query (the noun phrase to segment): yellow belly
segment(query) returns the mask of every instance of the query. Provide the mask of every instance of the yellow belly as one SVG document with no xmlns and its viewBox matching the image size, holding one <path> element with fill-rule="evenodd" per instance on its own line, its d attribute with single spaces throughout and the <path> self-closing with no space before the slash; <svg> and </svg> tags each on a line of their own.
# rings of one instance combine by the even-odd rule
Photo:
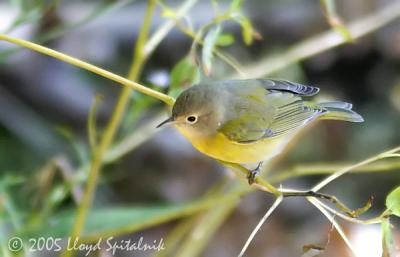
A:
<svg viewBox="0 0 400 257">
<path fill-rule="evenodd" d="M 178 127 L 177 127 L 183 136 L 189 140 L 194 147 L 201 152 L 213 158 L 227 162 L 244 164 L 249 163 L 255 163 L 267 160 L 272 158 L 278 154 L 283 150 L 289 139 L 285 137 L 268 138 L 251 143 L 242 144 L 231 141 L 221 133 L 217 133 L 215 136 L 202 138 L 194 137 L 190 135 L 184 130 Z"/>
</svg>

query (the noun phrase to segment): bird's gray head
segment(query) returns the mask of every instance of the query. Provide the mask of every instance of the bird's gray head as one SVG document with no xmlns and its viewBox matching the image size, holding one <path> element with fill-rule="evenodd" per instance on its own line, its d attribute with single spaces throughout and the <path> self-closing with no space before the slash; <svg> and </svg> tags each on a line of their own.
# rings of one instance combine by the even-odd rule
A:
<svg viewBox="0 0 400 257">
<path fill-rule="evenodd" d="M 186 90 L 179 95 L 173 107 L 171 117 L 159 125 L 158 127 L 170 122 L 189 133 L 195 136 L 207 136 L 216 132 L 220 124 L 220 118 L 222 114 L 220 110 L 220 104 L 218 104 L 218 96 L 216 95 L 217 91 L 210 86 L 196 85 Z"/>
</svg>

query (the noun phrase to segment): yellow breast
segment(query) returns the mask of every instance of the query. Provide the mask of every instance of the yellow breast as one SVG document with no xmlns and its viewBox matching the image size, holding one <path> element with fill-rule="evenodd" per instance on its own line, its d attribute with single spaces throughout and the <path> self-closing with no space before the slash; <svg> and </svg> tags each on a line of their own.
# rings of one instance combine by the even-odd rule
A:
<svg viewBox="0 0 400 257">
<path fill-rule="evenodd" d="M 242 164 L 251 163 L 255 163 L 267 160 L 272 158 L 281 152 L 288 141 L 288 139 L 283 137 L 272 138 L 268 138 L 251 143 L 244 144 L 231 141 L 221 133 L 207 137 L 194 137 L 181 128 L 177 127 L 181 134 L 190 141 L 195 148 L 201 152 L 215 159 L 233 163 L 238 163 Z"/>
</svg>

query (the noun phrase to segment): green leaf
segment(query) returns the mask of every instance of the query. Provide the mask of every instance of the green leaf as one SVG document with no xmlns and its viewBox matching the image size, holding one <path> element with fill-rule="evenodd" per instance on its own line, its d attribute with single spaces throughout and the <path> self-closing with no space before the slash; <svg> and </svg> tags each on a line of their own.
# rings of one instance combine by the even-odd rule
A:
<svg viewBox="0 0 400 257">
<path fill-rule="evenodd" d="M 48 199 L 46 199 L 48 206 L 52 207 L 62 202 L 67 196 L 68 192 L 65 185 L 58 185 L 54 187 L 53 187 L 50 192 L 46 197 Z"/>
<path fill-rule="evenodd" d="M 217 40 L 216 45 L 221 46 L 228 46 L 232 44 L 233 42 L 234 44 L 235 39 L 233 35 L 228 33 L 224 33 L 220 35 Z"/>
<path fill-rule="evenodd" d="M 210 75 L 211 71 L 212 62 L 213 56 L 213 52 L 215 48 L 216 44 L 221 32 L 221 28 L 222 27 L 218 26 L 215 28 L 210 30 L 205 37 L 204 42 L 202 53 L 202 65 L 204 72 L 207 76 Z"/>
<path fill-rule="evenodd" d="M 397 256 L 396 253 L 396 246 L 393 239 L 392 231 L 390 222 L 389 218 L 383 219 L 383 220 L 381 224 L 382 234 L 382 257 L 393 257 Z"/>
<path fill-rule="evenodd" d="M 255 31 L 250 20 L 246 17 L 242 15 L 240 15 L 234 17 L 235 21 L 239 23 L 242 29 L 242 33 L 243 41 L 244 41 L 246 45 L 248 45 L 252 44 L 255 33 Z"/>
<path fill-rule="evenodd" d="M 15 175 L 3 174 L 1 178 L 0 179 L 0 192 L 12 186 L 18 185 L 25 182 L 26 180 L 24 177 Z"/>
<path fill-rule="evenodd" d="M 193 84 L 198 80 L 199 76 L 198 70 L 197 66 L 193 63 L 189 57 L 185 57 L 175 65 L 171 72 L 170 79 L 169 95 L 176 96 L 181 91 L 183 87 L 192 85 Z"/>
<path fill-rule="evenodd" d="M 395 215 L 399 217 L 400 217 L 400 186 L 390 192 L 386 199 L 386 207 Z"/>
<path fill-rule="evenodd" d="M 165 205 L 147 206 L 125 207 L 112 207 L 92 210 L 88 215 L 85 227 L 84 237 L 111 236 L 116 236 L 127 233 L 131 233 L 183 216 L 182 213 L 190 213 L 191 204 L 182 204 L 180 205 Z M 22 234 L 23 237 L 42 236 L 62 237 L 69 235 L 75 216 L 75 212 L 70 210 L 59 214 L 47 220 L 47 224 L 39 224 Z"/>
</svg>

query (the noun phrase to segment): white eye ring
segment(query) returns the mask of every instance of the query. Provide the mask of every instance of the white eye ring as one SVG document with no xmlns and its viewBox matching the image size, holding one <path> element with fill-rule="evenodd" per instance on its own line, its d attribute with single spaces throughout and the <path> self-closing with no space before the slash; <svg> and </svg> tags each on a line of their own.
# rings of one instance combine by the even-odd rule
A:
<svg viewBox="0 0 400 257">
<path fill-rule="evenodd" d="M 186 117 L 186 121 L 190 124 L 193 124 L 197 122 L 198 118 L 196 115 L 191 115 Z"/>
</svg>

